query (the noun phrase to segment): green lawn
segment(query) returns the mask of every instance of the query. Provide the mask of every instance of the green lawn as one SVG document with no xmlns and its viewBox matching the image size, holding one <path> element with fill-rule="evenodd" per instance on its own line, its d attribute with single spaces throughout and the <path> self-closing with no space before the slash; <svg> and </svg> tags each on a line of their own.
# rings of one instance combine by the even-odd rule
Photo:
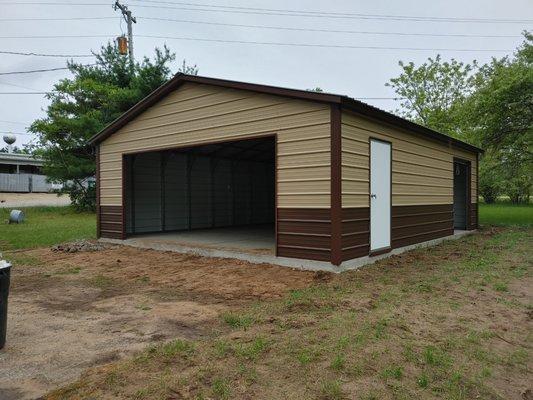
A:
<svg viewBox="0 0 533 400">
<path fill-rule="evenodd" d="M 480 224 L 484 226 L 488 225 L 501 226 L 533 226 L 533 204 L 523 205 L 516 205 L 509 203 L 503 203 L 489 204 L 479 203 L 479 214 Z"/>
<path fill-rule="evenodd" d="M 0 208 L 0 221 L 2 224 L 0 231 L 0 250 L 11 250 L 25 248 L 33 248 L 45 246 L 50 246 L 62 242 L 85 238 L 90 239 L 95 238 L 96 230 L 96 221 L 95 214 L 87 213 L 77 213 L 70 207 L 31 207 L 27 208 L 22 208 L 26 216 L 24 224 L 7 224 L 9 216 L 10 209 L 4 208 Z"/>
</svg>

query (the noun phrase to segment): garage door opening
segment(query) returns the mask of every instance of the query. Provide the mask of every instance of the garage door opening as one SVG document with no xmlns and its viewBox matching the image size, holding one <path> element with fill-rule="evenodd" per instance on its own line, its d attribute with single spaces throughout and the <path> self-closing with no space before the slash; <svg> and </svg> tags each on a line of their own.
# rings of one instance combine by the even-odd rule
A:
<svg viewBox="0 0 533 400">
<path fill-rule="evenodd" d="M 125 217 L 127 236 L 169 242 L 187 246 L 259 252 L 271 254 L 275 253 L 275 137 L 267 137 L 255 139 L 234 141 L 177 149 L 128 155 L 124 158 L 125 178 Z"/>
</svg>

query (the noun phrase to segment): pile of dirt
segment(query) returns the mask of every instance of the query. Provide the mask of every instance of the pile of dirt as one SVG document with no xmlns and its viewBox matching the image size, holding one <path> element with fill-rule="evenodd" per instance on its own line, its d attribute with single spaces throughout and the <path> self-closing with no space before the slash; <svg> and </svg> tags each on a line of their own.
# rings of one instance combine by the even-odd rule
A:
<svg viewBox="0 0 533 400">
<path fill-rule="evenodd" d="M 79 240 L 77 241 L 59 244 L 52 247 L 51 250 L 55 252 L 61 252 L 72 253 L 90 251 L 100 251 L 109 249 L 111 246 L 96 242 L 85 240 Z"/>
</svg>

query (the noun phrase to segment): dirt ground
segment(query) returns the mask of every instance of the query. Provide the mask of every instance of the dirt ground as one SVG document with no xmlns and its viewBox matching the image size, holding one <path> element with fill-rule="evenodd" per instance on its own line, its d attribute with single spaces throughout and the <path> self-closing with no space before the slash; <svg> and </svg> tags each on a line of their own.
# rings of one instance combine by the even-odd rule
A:
<svg viewBox="0 0 533 400">
<path fill-rule="evenodd" d="M 328 278 L 323 274 L 299 271 L 268 265 L 255 265 L 235 260 L 205 258 L 195 256 L 122 247 L 115 247 L 95 252 L 64 253 L 43 249 L 20 252 L 13 255 L 18 259 L 12 273 L 12 284 L 9 301 L 8 335 L 6 347 L 0 353 L 0 400 L 33 399 L 58 386 L 75 380 L 85 368 L 117 360 L 150 344 L 178 337 L 193 339 L 209 335 L 225 312 L 254 300 L 278 298 L 290 290 L 310 286 L 314 281 Z"/>
<path fill-rule="evenodd" d="M 51 193 L 8 193 L 0 192 L 0 208 L 30 207 L 39 206 L 66 206 L 70 204 L 70 200 L 68 196 L 57 196 L 57 194 Z"/>
</svg>

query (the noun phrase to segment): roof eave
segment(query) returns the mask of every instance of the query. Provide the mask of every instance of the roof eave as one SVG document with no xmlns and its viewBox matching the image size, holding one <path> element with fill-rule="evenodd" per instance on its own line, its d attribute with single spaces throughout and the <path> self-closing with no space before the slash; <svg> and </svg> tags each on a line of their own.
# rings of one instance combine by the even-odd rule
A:
<svg viewBox="0 0 533 400">
<path fill-rule="evenodd" d="M 271 86 L 190 75 L 178 73 L 171 79 L 144 98 L 97 134 L 89 139 L 88 145 L 93 146 L 101 142 L 121 128 L 138 115 L 185 82 L 192 82 L 242 90 L 248 90 L 268 94 L 310 101 L 334 104 L 338 104 L 347 109 L 391 124 L 405 129 L 469 151 L 483 153 L 482 149 L 412 122 L 385 111 L 346 96 Z"/>
<path fill-rule="evenodd" d="M 462 141 L 410 121 L 383 110 L 379 109 L 367 104 L 345 96 L 343 96 L 341 102 L 342 107 L 347 109 L 390 124 L 396 126 L 403 128 L 411 132 L 418 133 L 426 137 L 430 137 L 438 141 L 470 151 L 480 153 L 484 153 L 484 150 Z"/>
</svg>

